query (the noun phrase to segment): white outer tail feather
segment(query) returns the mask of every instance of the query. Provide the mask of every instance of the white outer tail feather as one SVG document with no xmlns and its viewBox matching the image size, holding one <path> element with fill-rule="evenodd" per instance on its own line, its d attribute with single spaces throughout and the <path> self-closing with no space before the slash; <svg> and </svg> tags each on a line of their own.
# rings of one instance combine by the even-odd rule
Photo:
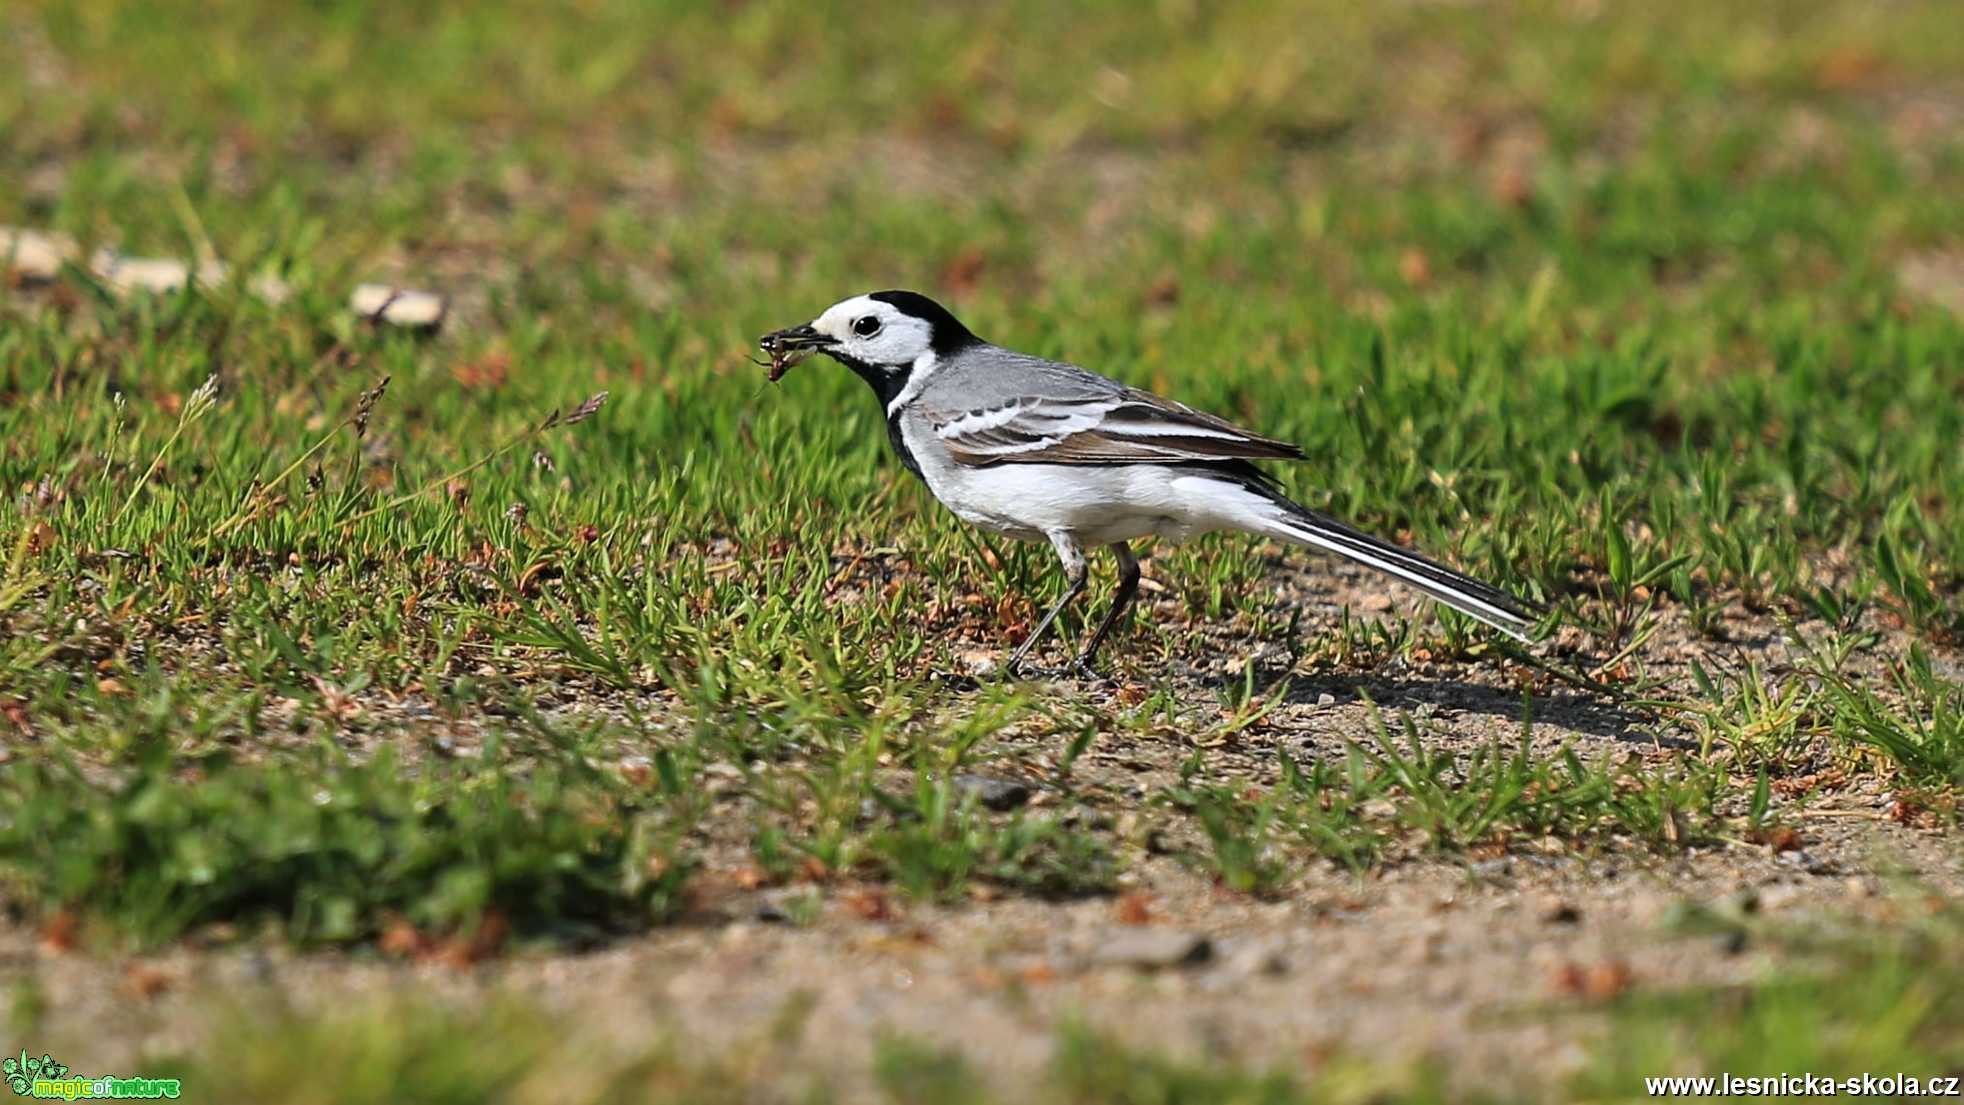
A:
<svg viewBox="0 0 1964 1105">
<path fill-rule="evenodd" d="M 1269 500 L 1260 527 L 1250 527 L 1267 536 L 1337 555 L 1384 573 L 1443 604 L 1525 643 L 1533 621 L 1502 603 L 1519 606 L 1519 601 L 1494 587 L 1430 561 L 1424 557 L 1321 516 L 1277 496 Z"/>
</svg>

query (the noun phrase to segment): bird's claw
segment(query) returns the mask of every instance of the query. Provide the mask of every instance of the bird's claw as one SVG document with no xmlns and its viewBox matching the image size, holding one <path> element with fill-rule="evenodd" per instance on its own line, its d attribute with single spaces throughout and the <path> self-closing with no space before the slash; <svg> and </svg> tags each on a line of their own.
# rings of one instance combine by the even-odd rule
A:
<svg viewBox="0 0 1964 1105">
<path fill-rule="evenodd" d="M 1099 673 L 1086 658 L 1079 656 L 1067 665 L 1059 667 L 1042 666 L 1026 660 L 1016 661 L 1006 667 L 1005 674 L 1012 679 L 1058 679 L 1073 678 L 1093 684 L 1108 685 L 1116 682 L 1110 677 Z"/>
<path fill-rule="evenodd" d="M 1097 671 L 1085 657 L 1079 657 L 1071 664 L 1071 671 L 1080 679 L 1085 682 L 1097 685 L 1112 685 L 1116 683 L 1115 679 Z"/>
<path fill-rule="evenodd" d="M 1063 669 L 1047 667 L 1027 660 L 1013 660 L 1002 669 L 1005 677 L 1012 680 L 1035 679 L 1052 679 L 1061 677 L 1066 673 Z"/>
</svg>

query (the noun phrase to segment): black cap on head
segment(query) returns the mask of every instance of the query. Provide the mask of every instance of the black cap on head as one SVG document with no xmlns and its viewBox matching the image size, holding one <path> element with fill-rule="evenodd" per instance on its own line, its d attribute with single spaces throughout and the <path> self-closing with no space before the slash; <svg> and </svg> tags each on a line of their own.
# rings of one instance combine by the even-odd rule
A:
<svg viewBox="0 0 1964 1105">
<path fill-rule="evenodd" d="M 933 330 L 933 347 L 936 353 L 944 354 L 979 341 L 952 313 L 931 298 L 916 292 L 905 290 L 888 290 L 870 293 L 869 298 L 886 303 L 912 316 L 929 321 Z"/>
</svg>

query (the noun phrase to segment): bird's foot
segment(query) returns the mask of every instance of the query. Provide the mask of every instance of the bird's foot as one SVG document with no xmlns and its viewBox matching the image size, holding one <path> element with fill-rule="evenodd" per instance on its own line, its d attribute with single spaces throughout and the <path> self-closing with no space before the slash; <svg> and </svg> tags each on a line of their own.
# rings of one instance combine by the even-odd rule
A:
<svg viewBox="0 0 1964 1105">
<path fill-rule="evenodd" d="M 1007 666 L 1005 673 L 1011 679 L 1074 679 L 1098 685 L 1112 685 L 1115 680 L 1098 672 L 1085 657 L 1076 657 L 1069 665 L 1050 667 L 1036 664 L 1026 660 L 1019 660 Z"/>
<path fill-rule="evenodd" d="M 1109 686 L 1116 685 L 1117 679 L 1099 672 L 1092 666 L 1089 658 L 1081 656 L 1073 661 L 1070 671 L 1081 680 L 1088 683 L 1101 686 Z"/>
<path fill-rule="evenodd" d="M 1054 679 L 1062 678 L 1072 673 L 1069 669 L 1042 665 L 1026 660 L 1017 659 L 1004 666 L 1004 675 L 1011 680 Z"/>
</svg>

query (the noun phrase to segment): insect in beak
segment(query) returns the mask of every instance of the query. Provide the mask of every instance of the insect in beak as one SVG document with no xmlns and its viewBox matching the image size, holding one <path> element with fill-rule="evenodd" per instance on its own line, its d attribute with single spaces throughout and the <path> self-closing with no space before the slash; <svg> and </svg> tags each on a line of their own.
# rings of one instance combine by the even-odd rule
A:
<svg viewBox="0 0 1964 1105">
<path fill-rule="evenodd" d="M 788 369 L 818 351 L 833 344 L 834 340 L 822 335 L 808 324 L 780 330 L 764 335 L 759 341 L 759 348 L 767 357 L 768 361 L 752 360 L 757 364 L 768 368 L 767 379 L 772 382 L 779 381 Z"/>
</svg>

